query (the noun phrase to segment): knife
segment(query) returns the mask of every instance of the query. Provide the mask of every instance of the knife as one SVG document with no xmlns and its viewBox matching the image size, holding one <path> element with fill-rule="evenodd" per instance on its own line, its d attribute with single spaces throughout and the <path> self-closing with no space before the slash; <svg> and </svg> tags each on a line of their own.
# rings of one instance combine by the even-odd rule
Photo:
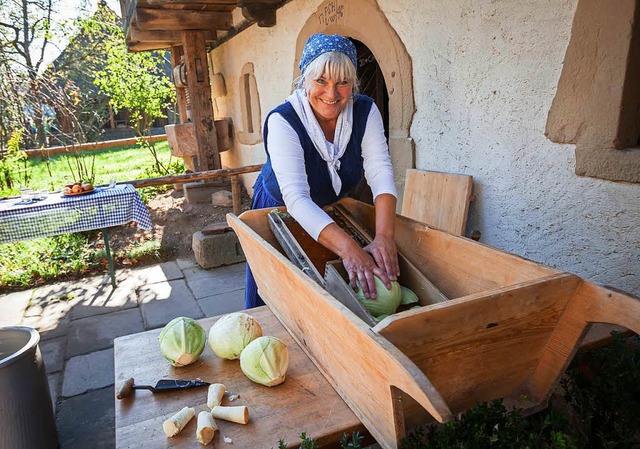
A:
<svg viewBox="0 0 640 449">
<path fill-rule="evenodd" d="M 136 385 L 133 378 L 129 378 L 121 384 L 116 391 L 116 395 L 117 399 L 121 399 L 130 396 L 134 390 L 143 389 L 149 390 L 154 393 L 177 390 L 187 389 L 211 385 L 209 382 L 198 380 L 181 380 L 163 379 L 158 381 L 155 386 L 147 385 Z"/>
</svg>

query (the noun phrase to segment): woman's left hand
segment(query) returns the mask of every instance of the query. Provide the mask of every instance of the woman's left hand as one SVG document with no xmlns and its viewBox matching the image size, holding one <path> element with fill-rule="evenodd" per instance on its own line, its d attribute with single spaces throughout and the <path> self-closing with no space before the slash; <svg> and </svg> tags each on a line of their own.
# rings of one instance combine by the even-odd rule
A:
<svg viewBox="0 0 640 449">
<path fill-rule="evenodd" d="M 397 278 L 400 274 L 395 239 L 381 235 L 376 235 L 375 239 L 363 249 L 371 254 L 378 267 L 385 271 L 390 280 L 397 280 Z"/>
</svg>

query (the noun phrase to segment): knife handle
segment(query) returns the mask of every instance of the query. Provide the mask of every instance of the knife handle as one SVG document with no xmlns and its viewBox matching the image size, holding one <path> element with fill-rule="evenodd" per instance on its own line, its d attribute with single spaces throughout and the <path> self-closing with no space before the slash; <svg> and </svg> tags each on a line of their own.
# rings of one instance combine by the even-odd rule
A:
<svg viewBox="0 0 640 449">
<path fill-rule="evenodd" d="M 120 384 L 116 391 L 116 398 L 120 400 L 131 395 L 133 393 L 134 379 L 132 378 L 127 379 L 127 380 Z"/>
</svg>

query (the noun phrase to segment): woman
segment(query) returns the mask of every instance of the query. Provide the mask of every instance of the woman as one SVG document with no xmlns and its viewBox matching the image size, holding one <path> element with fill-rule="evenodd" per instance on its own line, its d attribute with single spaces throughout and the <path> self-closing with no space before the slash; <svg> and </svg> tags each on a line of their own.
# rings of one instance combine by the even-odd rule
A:
<svg viewBox="0 0 640 449">
<path fill-rule="evenodd" d="M 302 74 L 296 85 L 298 89 L 282 104 L 269 113 L 265 121 L 264 138 L 267 160 L 254 186 L 253 209 L 286 205 L 288 211 L 313 238 L 340 257 L 348 274 L 351 286 L 356 292 L 358 280 L 366 298 L 376 298 L 374 275 L 380 278 L 387 288 L 391 288 L 390 280 L 397 280 L 399 272 L 394 234 L 395 222 L 396 193 L 392 169 L 380 113 L 371 98 L 356 94 L 358 87 L 356 49 L 352 42 L 340 35 L 313 34 L 306 42 L 299 66 Z M 345 196 L 358 185 L 364 174 L 372 190 L 376 215 L 376 232 L 373 242 L 363 249 L 321 209 Z M 250 309 L 264 304 L 257 294 L 256 283 L 247 265 L 245 307 Z"/>
</svg>

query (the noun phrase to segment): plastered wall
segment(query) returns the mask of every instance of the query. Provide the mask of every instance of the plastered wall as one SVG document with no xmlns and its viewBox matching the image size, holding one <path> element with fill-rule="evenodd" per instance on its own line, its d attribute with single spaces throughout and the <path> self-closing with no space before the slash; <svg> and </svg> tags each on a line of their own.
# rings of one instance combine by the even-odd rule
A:
<svg viewBox="0 0 640 449">
<path fill-rule="evenodd" d="M 544 137 L 545 124 L 560 74 L 577 2 L 573 0 L 501 1 L 378 0 L 378 5 L 411 57 L 415 113 L 410 124 L 409 135 L 415 147 L 416 168 L 430 170 L 469 174 L 474 177 L 475 199 L 471 207 L 467 231 L 481 230 L 481 242 L 640 296 L 640 184 L 607 181 L 576 176 L 574 145 L 553 143 Z M 237 79 L 244 64 L 253 61 L 262 109 L 262 119 L 289 94 L 293 77 L 296 40 L 304 24 L 323 2 L 297 0 L 278 11 L 278 25 L 272 29 L 250 28 L 212 52 L 214 71 L 224 72 L 228 93 L 226 97 L 214 100 L 217 116 L 231 116 L 237 126 L 241 121 Z M 264 162 L 263 145 L 243 146 L 236 143 L 232 151 L 223 154 L 223 163 L 233 166 Z M 254 176 L 246 180 L 247 187 L 253 183 Z M 377 33 L 376 28 L 359 32 Z"/>
</svg>

